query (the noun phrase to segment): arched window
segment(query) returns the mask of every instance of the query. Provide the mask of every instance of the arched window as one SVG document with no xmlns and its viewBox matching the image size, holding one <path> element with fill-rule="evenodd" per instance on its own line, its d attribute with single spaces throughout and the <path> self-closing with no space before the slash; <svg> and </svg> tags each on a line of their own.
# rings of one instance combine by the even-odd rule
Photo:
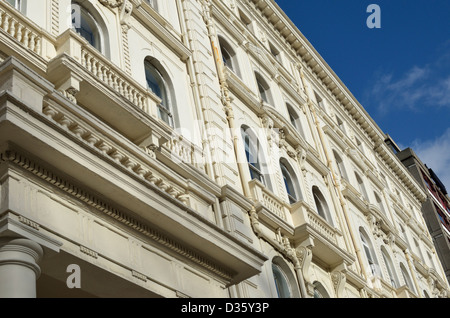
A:
<svg viewBox="0 0 450 318">
<path fill-rule="evenodd" d="M 360 237 L 363 248 L 369 265 L 371 271 L 374 276 L 379 276 L 380 273 L 378 264 L 376 260 L 375 253 L 368 237 L 362 228 L 361 230 L 360 228 Z"/>
<path fill-rule="evenodd" d="M 365 200 L 368 200 L 368 197 L 364 182 L 363 181 L 361 177 L 355 171 L 355 175 L 360 191 L 360 192 Z"/>
<path fill-rule="evenodd" d="M 412 291 L 415 292 L 415 290 L 411 280 L 410 276 L 408 272 L 402 262 L 400 265 L 400 267 L 402 275 L 407 287 Z"/>
<path fill-rule="evenodd" d="M 339 174 L 341 177 L 342 178 L 347 179 L 347 176 L 343 160 L 341 158 L 335 150 L 333 150 L 333 154 L 335 158 L 337 167 L 339 172 Z"/>
<path fill-rule="evenodd" d="M 247 161 L 249 166 L 250 174 L 252 180 L 255 179 L 259 180 L 261 183 L 266 184 L 266 183 L 261 167 L 261 161 L 262 155 L 261 153 L 262 149 L 259 142 L 258 138 L 254 134 L 248 127 L 242 126 L 241 129 L 241 134 L 243 139 Z"/>
<path fill-rule="evenodd" d="M 280 162 L 280 166 L 283 178 L 284 183 L 288 196 L 290 204 L 292 204 L 298 201 L 299 199 L 298 192 L 299 194 L 299 189 L 297 181 L 291 167 L 290 166 L 285 159 L 281 159 Z"/>
<path fill-rule="evenodd" d="M 273 263 L 272 264 L 272 270 L 276 289 L 278 298 L 291 298 L 291 292 L 289 287 L 289 283 L 285 273 L 284 272 L 277 264 Z"/>
<path fill-rule="evenodd" d="M 374 194 L 374 195 L 377 202 L 377 204 L 379 208 L 383 214 L 386 214 L 386 211 L 385 211 L 383 203 L 381 199 L 375 191 Z"/>
<path fill-rule="evenodd" d="M 320 282 L 317 281 L 313 283 L 314 289 L 314 298 L 330 298 L 329 294 L 328 293 L 324 287 Z"/>
<path fill-rule="evenodd" d="M 388 253 L 384 247 L 382 247 L 381 250 L 382 255 L 384 263 L 385 263 L 387 271 L 389 276 L 389 280 L 391 284 L 394 288 L 398 288 L 398 282 L 393 263 L 392 264 L 392 260 L 390 257 Z"/>
<path fill-rule="evenodd" d="M 271 104 L 271 101 L 270 88 L 266 81 L 264 79 L 259 73 L 255 73 L 259 94 L 261 98 L 263 101 L 264 102 L 268 104 Z"/>
<path fill-rule="evenodd" d="M 329 215 L 328 206 L 324 197 L 318 187 L 314 186 L 312 190 L 315 203 L 317 212 L 319 215 L 330 223 L 331 223 L 331 220 Z"/>
<path fill-rule="evenodd" d="M 147 58 L 144 63 L 145 69 L 145 73 L 147 84 L 148 89 L 152 91 L 156 96 L 160 98 L 161 102 L 158 106 L 158 112 L 159 118 L 169 125 L 169 126 L 174 127 L 173 107 L 170 92 L 169 86 L 164 76 L 161 71 L 160 72 L 161 67 L 158 62 L 154 59 Z"/>
<path fill-rule="evenodd" d="M 414 244 L 415 244 L 416 252 L 420 257 L 420 258 L 425 265 L 425 260 L 421 249 L 419 243 L 416 239 L 417 238 L 413 238 Z"/>
<path fill-rule="evenodd" d="M 300 133 L 300 135 L 304 137 L 304 134 L 298 114 L 290 104 L 286 104 L 289 115 L 290 122 L 295 129 Z"/>
<path fill-rule="evenodd" d="M 81 6 L 76 2 L 72 1 L 72 26 L 78 34 L 79 34 L 91 44 L 96 49 L 101 52 L 104 50 L 102 30 L 99 24 L 92 14 L 85 8 Z"/>
<path fill-rule="evenodd" d="M 236 54 L 235 52 L 226 40 L 225 40 L 221 37 L 219 37 L 219 43 L 221 51 L 222 60 L 225 67 L 226 67 L 235 73 L 239 72 L 238 71 L 237 67 Z"/>
</svg>

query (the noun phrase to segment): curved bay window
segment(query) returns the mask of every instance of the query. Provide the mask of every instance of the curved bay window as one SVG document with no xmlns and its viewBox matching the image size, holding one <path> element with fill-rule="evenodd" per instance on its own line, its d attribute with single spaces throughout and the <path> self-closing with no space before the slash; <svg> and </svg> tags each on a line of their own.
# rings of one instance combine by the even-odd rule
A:
<svg viewBox="0 0 450 318">
<path fill-rule="evenodd" d="M 242 138 L 244 142 L 245 151 L 247 160 L 249 167 L 251 179 L 258 179 L 261 183 L 266 184 L 264 176 L 261 170 L 260 153 L 260 144 L 257 138 L 253 134 L 250 129 L 243 126 L 241 129 Z"/>
<path fill-rule="evenodd" d="M 158 106 L 158 117 L 162 120 L 167 124 L 172 127 L 174 126 L 174 122 L 172 110 L 170 97 L 167 83 L 164 78 L 163 74 L 161 72 L 155 64 L 153 60 L 147 58 L 144 63 L 145 69 L 145 73 L 147 84 L 148 89 L 150 89 L 156 96 L 160 98 L 161 102 Z"/>
<path fill-rule="evenodd" d="M 101 29 L 95 18 L 86 9 L 75 2 L 72 2 L 72 26 L 78 34 L 79 34 L 91 44 L 95 48 L 102 53 L 103 48 L 102 39 Z"/>
</svg>

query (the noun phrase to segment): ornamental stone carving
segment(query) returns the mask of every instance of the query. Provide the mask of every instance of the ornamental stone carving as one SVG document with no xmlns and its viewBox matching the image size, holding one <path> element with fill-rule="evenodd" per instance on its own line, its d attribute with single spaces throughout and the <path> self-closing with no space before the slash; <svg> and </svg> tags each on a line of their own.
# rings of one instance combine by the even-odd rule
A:
<svg viewBox="0 0 450 318">
<path fill-rule="evenodd" d="M 105 6 L 112 8 L 121 7 L 124 2 L 124 0 L 99 0 L 100 3 Z"/>
</svg>

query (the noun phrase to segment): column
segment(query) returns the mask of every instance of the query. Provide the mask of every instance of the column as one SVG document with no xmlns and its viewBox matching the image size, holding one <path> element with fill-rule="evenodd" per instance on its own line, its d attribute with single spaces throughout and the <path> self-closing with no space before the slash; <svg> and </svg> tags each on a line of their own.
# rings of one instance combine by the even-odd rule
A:
<svg viewBox="0 0 450 318">
<path fill-rule="evenodd" d="M 0 238 L 0 298 L 36 298 L 36 281 L 40 274 L 40 268 L 38 264 L 43 255 L 43 250 L 40 245 L 31 240 L 22 238 Z"/>
</svg>

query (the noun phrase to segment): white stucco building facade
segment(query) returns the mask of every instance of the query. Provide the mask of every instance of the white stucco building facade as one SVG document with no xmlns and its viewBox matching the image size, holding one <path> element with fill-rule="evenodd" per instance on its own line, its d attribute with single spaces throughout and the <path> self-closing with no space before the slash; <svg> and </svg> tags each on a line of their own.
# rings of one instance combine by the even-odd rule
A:
<svg viewBox="0 0 450 318">
<path fill-rule="evenodd" d="M 272 0 L 152 0 L 77 0 L 0 1 L 0 254 L 0 297 L 127 297 L 258 298 L 299 297 L 363 298 L 448 297 L 449 287 L 420 210 L 427 196 L 385 143 L 386 136 L 293 23 Z M 68 288 L 71 264 L 81 272 L 81 288 Z"/>
</svg>

